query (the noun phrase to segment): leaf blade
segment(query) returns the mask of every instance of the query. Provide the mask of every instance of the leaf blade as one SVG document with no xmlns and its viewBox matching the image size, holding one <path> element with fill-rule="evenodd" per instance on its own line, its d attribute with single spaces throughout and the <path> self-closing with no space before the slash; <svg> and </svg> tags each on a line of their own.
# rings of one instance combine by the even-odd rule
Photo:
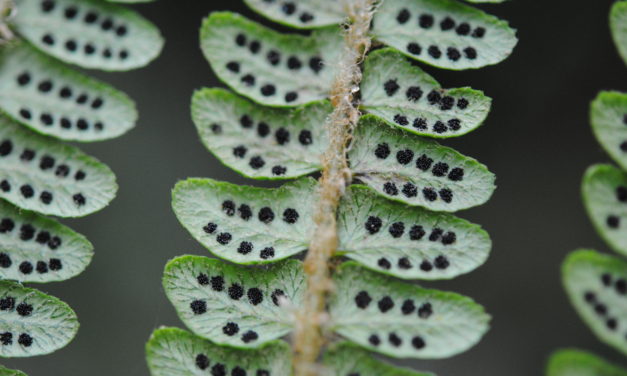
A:
<svg viewBox="0 0 627 376">
<path fill-rule="evenodd" d="M 610 14 L 610 27 L 613 39 L 616 46 L 623 61 L 627 64 L 627 1 L 617 1 L 612 6 Z"/>
<path fill-rule="evenodd" d="M 624 376 L 627 371 L 607 362 L 603 359 L 591 353 L 575 349 L 562 349 L 553 353 L 550 358 L 547 367 L 546 376 Z"/>
<path fill-rule="evenodd" d="M 325 0 L 301 0 L 296 3 L 292 2 L 288 3 L 270 2 L 262 0 L 243 0 L 249 7 L 266 17 L 276 22 L 296 28 L 308 29 L 340 24 L 345 20 L 346 16 L 341 1 Z"/>
<path fill-rule="evenodd" d="M 605 91 L 600 93 L 591 104 L 590 111 L 590 120 L 593 132 L 598 141 L 609 155 L 624 169 L 627 169 L 627 129 L 627 94 L 613 91 Z"/>
</svg>

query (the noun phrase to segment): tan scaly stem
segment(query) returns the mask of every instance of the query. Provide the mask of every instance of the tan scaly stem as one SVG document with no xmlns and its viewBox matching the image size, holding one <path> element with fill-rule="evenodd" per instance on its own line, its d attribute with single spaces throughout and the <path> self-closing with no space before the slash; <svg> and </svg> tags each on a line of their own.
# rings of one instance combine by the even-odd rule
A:
<svg viewBox="0 0 627 376">
<path fill-rule="evenodd" d="M 332 287 L 330 260 L 336 251 L 338 242 L 336 220 L 336 214 L 339 202 L 351 178 L 351 174 L 346 157 L 346 152 L 353 130 L 357 124 L 360 114 L 354 103 L 354 95 L 358 91 L 362 75 L 360 65 L 371 44 L 371 40 L 368 34 L 376 0 L 344 0 L 348 21 L 345 31 L 343 48 L 331 94 L 331 101 L 335 109 L 325 124 L 331 143 L 323 155 L 323 167 L 319 190 L 320 198 L 315 210 L 314 219 L 316 226 L 304 264 L 307 281 L 307 286 L 302 307 L 296 314 L 296 327 L 293 338 L 294 354 L 294 370 L 296 376 L 315 376 L 323 374 L 317 362 L 328 335 L 324 325 L 328 322 L 328 315 L 326 311 L 326 298 Z"/>
<path fill-rule="evenodd" d="M 12 40 L 15 36 L 7 24 L 8 20 L 13 17 L 15 12 L 15 8 L 14 4 L 12 0 L 0 0 L 0 45 L 4 44 Z"/>
</svg>

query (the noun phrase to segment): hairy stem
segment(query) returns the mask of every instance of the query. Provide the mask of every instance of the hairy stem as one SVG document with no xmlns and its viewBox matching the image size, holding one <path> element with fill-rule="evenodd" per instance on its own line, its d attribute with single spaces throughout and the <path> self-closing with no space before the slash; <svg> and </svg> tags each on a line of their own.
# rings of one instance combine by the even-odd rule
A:
<svg viewBox="0 0 627 376">
<path fill-rule="evenodd" d="M 358 92 L 362 74 L 360 65 L 371 44 L 371 40 L 368 34 L 376 0 L 344 0 L 349 22 L 346 26 L 344 38 L 345 41 L 331 95 L 331 100 L 334 110 L 325 124 L 331 143 L 323 155 L 323 167 L 319 190 L 320 198 L 314 214 L 315 229 L 304 264 L 307 281 L 307 286 L 302 307 L 296 316 L 296 327 L 293 339 L 294 353 L 294 369 L 296 376 L 313 376 L 322 374 L 317 361 L 328 336 L 324 326 L 327 321 L 326 298 L 332 287 L 330 260 L 336 251 L 338 242 L 336 220 L 336 214 L 339 202 L 351 178 L 351 174 L 346 157 L 347 148 L 353 131 L 360 117 L 359 109 L 355 106 L 354 95 Z"/>
</svg>

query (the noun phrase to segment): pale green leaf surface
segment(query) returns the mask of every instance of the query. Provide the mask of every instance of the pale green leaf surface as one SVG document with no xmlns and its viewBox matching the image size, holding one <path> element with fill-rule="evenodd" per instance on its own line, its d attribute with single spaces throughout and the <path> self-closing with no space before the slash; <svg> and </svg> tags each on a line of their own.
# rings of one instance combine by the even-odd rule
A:
<svg viewBox="0 0 627 376">
<path fill-rule="evenodd" d="M 550 358 L 547 367 L 546 376 L 627 376 L 627 370 L 618 367 L 591 353 L 575 349 L 564 349 L 554 352 Z"/>
<path fill-rule="evenodd" d="M 249 20 L 237 14 L 226 12 L 213 12 L 203 23 L 201 30 L 201 48 L 217 76 L 237 92 L 261 104 L 273 106 L 294 106 L 325 99 L 329 96 L 336 69 L 334 65 L 341 51 L 342 37 L 337 26 L 314 31 L 311 36 L 303 36 L 292 34 L 281 34 Z"/>
<path fill-rule="evenodd" d="M 612 6 L 610 14 L 610 26 L 613 38 L 620 55 L 625 63 L 627 63 L 627 1 L 617 1 Z"/>
<path fill-rule="evenodd" d="M 627 225 L 627 174 L 621 170 L 611 165 L 594 165 L 589 167 L 584 176 L 582 186 L 583 202 L 589 216 L 597 231 L 615 251 L 627 256 L 627 234 L 624 230 Z"/>
<path fill-rule="evenodd" d="M 431 137 L 444 138 L 461 136 L 479 127 L 487 117 L 492 101 L 481 92 L 470 88 L 442 89 L 439 83 L 420 68 L 410 62 L 400 53 L 391 49 L 382 49 L 370 54 L 364 63 L 364 75 L 361 87 L 363 109 L 393 125 L 409 132 Z"/>
<path fill-rule="evenodd" d="M 495 188 L 495 176 L 482 164 L 451 149 L 440 145 L 433 141 L 407 134 L 399 130 L 393 129 L 370 115 L 362 118 L 354 134 L 354 141 L 349 154 L 351 169 L 357 178 L 380 194 L 391 200 L 399 201 L 415 206 L 421 206 L 431 210 L 451 212 L 480 205 L 486 202 L 491 196 Z"/>
<path fill-rule="evenodd" d="M 65 280 L 80 274 L 89 264 L 93 256 L 93 246 L 85 237 L 73 231 L 69 228 L 55 221 L 35 213 L 19 209 L 4 201 L 0 201 L 0 278 L 5 279 L 39 283 Z"/>
<path fill-rule="evenodd" d="M 74 147 L 62 144 L 50 138 L 38 135 L 4 117 L 0 117 L 0 198 L 3 198 L 24 209 L 36 211 L 45 214 L 63 217 L 80 217 L 104 208 L 115 196 L 117 189 L 114 175 L 108 167 Z"/>
<path fill-rule="evenodd" d="M 24 287 L 14 282 L 0 280 L 0 357 L 27 357 L 51 353 L 67 345 L 77 333 L 79 325 L 76 315 L 67 304 L 53 297 L 36 290 Z"/>
<path fill-rule="evenodd" d="M 181 329 L 168 327 L 155 330 L 146 346 L 146 352 L 147 362 L 152 376 L 189 376 L 224 375 L 275 376 L 289 376 L 291 371 L 291 353 L 288 345 L 282 341 L 274 341 L 256 350 L 240 350 L 216 345 L 206 340 Z"/>
<path fill-rule="evenodd" d="M 291 2 L 287 2 L 275 0 L 243 0 L 247 5 L 257 12 L 274 21 L 293 27 L 306 29 L 339 24 L 347 18 L 342 1 L 334 0 L 300 0 Z"/>
<path fill-rule="evenodd" d="M 506 22 L 472 7 L 453 0 L 385 0 L 374 16 L 372 33 L 375 38 L 395 48 L 410 57 L 438 67 L 457 70 L 481 67 L 498 63 L 509 56 L 517 42 L 514 30 L 510 28 Z"/>
<path fill-rule="evenodd" d="M 342 201 L 338 214 L 339 251 L 370 269 L 405 279 L 448 279 L 471 271 L 484 263 L 488 256 L 491 248 L 491 241 L 487 233 L 478 226 L 449 214 L 433 212 L 392 202 L 381 197 L 377 197 L 375 193 L 364 187 L 353 186 Z"/>
<path fill-rule="evenodd" d="M 627 355 L 627 263 L 621 259 L 589 250 L 579 250 L 571 253 L 562 264 L 562 280 L 569 297 L 579 315 L 600 340 L 614 347 L 622 353 Z"/>
<path fill-rule="evenodd" d="M 598 141 L 612 158 L 624 169 L 627 169 L 627 94 L 618 92 L 609 92 L 601 92 L 591 104 L 590 114 L 592 129 Z"/>
<path fill-rule="evenodd" d="M 106 84 L 99 82 L 72 70 L 57 61 L 46 56 L 24 43 L 20 43 L 16 46 L 3 48 L 0 58 L 0 108 L 9 115 L 38 132 L 66 140 L 85 141 L 97 141 L 116 137 L 126 132 L 135 125 L 137 114 L 133 101 L 124 94 Z"/>
<path fill-rule="evenodd" d="M 328 137 L 324 125 L 326 119 L 333 109 L 329 102 L 321 102 L 293 110 L 263 107 L 245 100 L 226 90 L 220 89 L 202 89 L 194 94 L 192 101 L 192 117 L 204 146 L 226 165 L 248 177 L 262 179 L 283 179 L 301 176 L 321 169 L 321 157 L 328 145 Z"/>
<path fill-rule="evenodd" d="M 18 370 L 14 370 L 3 367 L 5 366 L 0 366 L 0 376 L 27 376 L 26 374 Z"/>
<path fill-rule="evenodd" d="M 278 189 L 242 186 L 210 179 L 188 179 L 177 184 L 173 191 L 173 209 L 180 222 L 194 237 L 214 254 L 224 259 L 241 264 L 272 262 L 304 251 L 308 246 L 313 228 L 313 206 L 317 199 L 315 179 L 305 178 L 300 180 L 288 183 Z"/>
<path fill-rule="evenodd" d="M 92 0 L 56 0 L 52 2 L 41 0 L 15 0 L 18 11 L 12 22 L 20 34 L 40 49 L 61 60 L 87 68 L 94 68 L 108 70 L 126 70 L 144 66 L 159 55 L 164 42 L 157 28 L 134 11 L 121 6 L 102 1 Z"/>
<path fill-rule="evenodd" d="M 166 266 L 163 281 L 164 289 L 182 321 L 195 333 L 216 343 L 244 348 L 257 347 L 267 342 L 281 337 L 289 333 L 294 325 L 293 310 L 300 306 L 305 285 L 302 264 L 295 260 L 290 260 L 262 269 L 231 265 L 219 260 L 196 256 L 183 256 L 170 261 Z"/>
<path fill-rule="evenodd" d="M 329 306 L 331 318 L 331 328 L 339 334 L 368 349 L 398 358 L 443 358 L 452 356 L 465 351 L 476 344 L 488 329 L 489 316 L 485 313 L 483 308 L 472 300 L 457 294 L 425 289 L 366 270 L 348 261 L 340 267 L 334 277 L 335 285 L 335 293 L 330 297 Z"/>
<path fill-rule="evenodd" d="M 337 344 L 325 352 L 324 359 L 324 365 L 328 368 L 329 372 L 326 376 L 345 376 L 349 375 L 370 376 L 433 376 L 432 373 L 417 372 L 413 370 L 397 367 L 377 359 L 372 356 L 372 354 L 352 344 L 344 342 L 344 343 Z"/>
</svg>

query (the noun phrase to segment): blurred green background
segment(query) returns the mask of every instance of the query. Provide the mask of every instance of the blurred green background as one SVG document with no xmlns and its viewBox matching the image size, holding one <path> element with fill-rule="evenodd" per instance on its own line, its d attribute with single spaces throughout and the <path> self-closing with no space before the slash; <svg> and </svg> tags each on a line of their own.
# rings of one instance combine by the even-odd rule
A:
<svg viewBox="0 0 627 376">
<path fill-rule="evenodd" d="M 517 0 L 498 5 L 486 5 L 481 8 L 510 21 L 519 31 L 520 43 L 512 57 L 502 64 L 476 71 L 452 72 L 424 67 L 446 87 L 467 86 L 483 90 L 494 99 L 493 110 L 485 126 L 461 139 L 443 142 L 485 163 L 497 176 L 498 189 L 489 204 L 458 214 L 487 228 L 494 240 L 493 253 L 486 264 L 474 272 L 451 281 L 423 284 L 475 297 L 493 316 L 492 328 L 479 345 L 466 353 L 448 360 L 404 362 L 418 369 L 430 370 L 443 375 L 494 375 L 525 376 L 541 374 L 548 354 L 557 347 L 572 346 L 592 350 L 616 362 L 627 364 L 626 358 L 599 342 L 576 316 L 561 287 L 559 267 L 568 251 L 584 246 L 607 250 L 587 219 L 580 201 L 580 178 L 588 165 L 609 160 L 592 136 L 588 123 L 588 103 L 600 89 L 627 89 L 627 69 L 620 60 L 611 41 L 607 21 L 611 1 Z M 201 146 L 189 116 L 189 100 L 194 89 L 219 85 L 198 48 L 198 29 L 202 18 L 214 10 L 234 10 L 258 19 L 238 1 L 187 1 L 164 0 L 134 7 L 159 26 L 167 40 L 162 57 L 145 69 L 126 73 L 94 74 L 132 95 L 141 111 L 139 125 L 119 140 L 81 146 L 84 150 L 107 162 L 117 174 L 121 191 L 109 208 L 83 219 L 63 221 L 88 237 L 96 247 L 96 258 L 80 277 L 61 283 L 35 286 L 68 302 L 77 311 L 82 325 L 77 338 L 67 347 L 51 355 L 28 359 L 5 360 L 3 364 L 24 370 L 31 375 L 148 375 L 144 359 L 144 344 L 153 330 L 161 325 L 182 326 L 161 288 L 162 269 L 168 259 L 186 253 L 209 255 L 178 223 L 170 209 L 170 190 L 176 181 L 188 177 L 207 177 L 252 184 L 224 167 Z"/>
</svg>

